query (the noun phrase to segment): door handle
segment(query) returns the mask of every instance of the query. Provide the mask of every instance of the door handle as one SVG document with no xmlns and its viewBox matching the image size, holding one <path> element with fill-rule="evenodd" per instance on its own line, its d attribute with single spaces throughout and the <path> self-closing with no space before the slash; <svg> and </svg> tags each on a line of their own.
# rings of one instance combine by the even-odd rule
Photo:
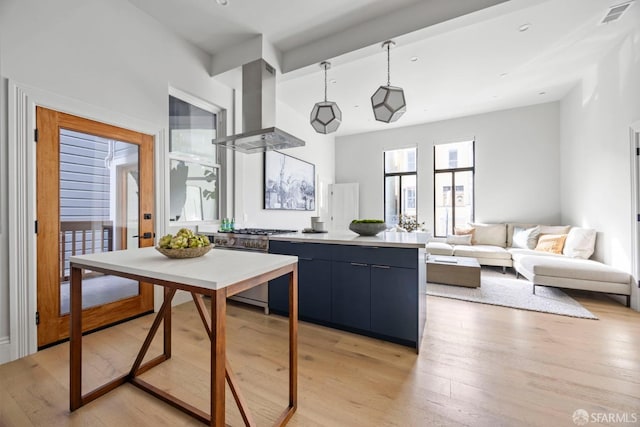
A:
<svg viewBox="0 0 640 427">
<path fill-rule="evenodd" d="M 367 267 L 369 265 L 365 263 L 360 263 L 352 262 L 350 264 L 353 266 Z"/>
<path fill-rule="evenodd" d="M 144 232 L 142 236 L 136 235 L 132 236 L 133 238 L 150 239 L 154 237 L 155 237 L 155 233 L 152 234 L 151 232 Z"/>
<path fill-rule="evenodd" d="M 391 267 L 387 265 L 372 265 L 373 268 L 388 269 L 392 268 Z"/>
</svg>

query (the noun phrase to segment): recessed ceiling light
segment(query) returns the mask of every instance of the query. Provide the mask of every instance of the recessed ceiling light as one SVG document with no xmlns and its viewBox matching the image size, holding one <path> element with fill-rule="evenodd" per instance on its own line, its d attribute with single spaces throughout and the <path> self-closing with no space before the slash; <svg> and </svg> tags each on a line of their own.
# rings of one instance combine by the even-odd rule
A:
<svg viewBox="0 0 640 427">
<path fill-rule="evenodd" d="M 418 61 L 419 58 L 416 56 L 414 56 L 410 58 L 411 63 L 412 62 L 414 62 Z"/>
<path fill-rule="evenodd" d="M 229 1 L 227 0 L 216 0 L 219 5 L 223 6 L 227 6 L 229 3 Z"/>
<path fill-rule="evenodd" d="M 337 83 L 337 80 L 335 79 L 332 79 L 331 78 L 330 83 L 334 84 Z"/>
<path fill-rule="evenodd" d="M 540 90 L 539 95 L 544 95 L 547 93 L 545 91 L 541 91 Z"/>
<path fill-rule="evenodd" d="M 503 73 L 502 73 L 498 76 L 502 78 L 503 78 L 507 76 L 509 74 L 505 72 Z"/>
<path fill-rule="evenodd" d="M 531 26 L 531 24 L 529 23 L 523 23 L 518 29 L 519 32 L 524 32 L 528 30 Z"/>
<path fill-rule="evenodd" d="M 354 105 L 354 108 L 359 108 L 359 105 Z"/>
</svg>

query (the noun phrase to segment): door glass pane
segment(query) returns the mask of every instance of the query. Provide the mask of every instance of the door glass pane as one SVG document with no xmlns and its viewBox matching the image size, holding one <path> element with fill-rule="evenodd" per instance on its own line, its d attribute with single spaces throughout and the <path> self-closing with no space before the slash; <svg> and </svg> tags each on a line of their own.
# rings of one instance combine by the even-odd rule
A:
<svg viewBox="0 0 640 427">
<path fill-rule="evenodd" d="M 60 315 L 69 313 L 69 260 L 70 256 L 124 249 L 138 246 L 138 213 L 139 205 L 138 182 L 138 145 L 112 140 L 64 129 L 60 131 L 60 228 L 59 239 Z M 139 295 L 139 282 L 91 271 L 83 270 L 83 309 Z"/>
<path fill-rule="evenodd" d="M 473 222 L 473 173 L 470 171 L 465 171 L 461 172 L 455 172 L 455 226 L 464 226 L 469 223 Z"/>
<path fill-rule="evenodd" d="M 400 176 L 387 176 L 385 179 L 385 222 L 389 227 L 397 225 L 400 213 Z"/>
<path fill-rule="evenodd" d="M 435 181 L 435 198 L 434 202 L 435 208 L 435 236 L 445 236 L 448 234 L 452 234 L 453 225 L 452 194 L 452 173 L 437 173 L 434 175 Z"/>
<path fill-rule="evenodd" d="M 416 218 L 417 212 L 416 187 L 416 175 L 405 175 L 401 176 L 402 206 L 401 213 L 407 216 Z"/>
</svg>

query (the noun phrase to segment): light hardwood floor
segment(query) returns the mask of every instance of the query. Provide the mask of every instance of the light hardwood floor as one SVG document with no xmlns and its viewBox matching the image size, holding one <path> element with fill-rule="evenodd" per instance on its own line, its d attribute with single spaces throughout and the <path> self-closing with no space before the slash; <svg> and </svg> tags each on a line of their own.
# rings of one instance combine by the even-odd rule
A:
<svg viewBox="0 0 640 427">
<path fill-rule="evenodd" d="M 640 315 L 606 297 L 588 293 L 571 294 L 601 319 L 585 320 L 439 298 L 429 296 L 426 332 L 419 356 L 409 348 L 301 322 L 299 330 L 299 406 L 290 426 L 421 426 L 444 425 L 498 426 L 505 425 L 574 426 L 572 415 L 579 408 L 591 413 L 613 413 L 640 419 Z M 201 424 L 128 384 L 124 385 L 73 413 L 68 412 L 68 344 L 61 344 L 0 367 L 0 426 L 193 426 Z M 229 358 L 258 425 L 270 425 L 287 403 L 287 322 L 282 316 L 266 316 L 259 310 L 230 303 L 227 322 Z M 174 308 L 174 335 L 173 358 L 143 375 L 149 381 L 208 411 L 208 342 L 192 302 Z M 153 318 L 148 316 L 84 337 L 84 390 L 127 371 Z M 227 387 L 227 423 L 236 427 L 243 424 Z M 160 342 L 156 342 L 149 354 L 157 353 Z"/>
</svg>

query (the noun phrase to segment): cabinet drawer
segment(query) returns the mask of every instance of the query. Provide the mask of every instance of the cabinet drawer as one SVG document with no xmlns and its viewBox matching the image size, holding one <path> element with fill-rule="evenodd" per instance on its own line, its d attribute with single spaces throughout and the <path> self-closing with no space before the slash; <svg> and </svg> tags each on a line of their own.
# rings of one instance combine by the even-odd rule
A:
<svg viewBox="0 0 640 427">
<path fill-rule="evenodd" d="M 338 261 L 363 263 L 371 265 L 382 265 L 409 268 L 417 268 L 418 258 L 418 253 L 417 249 L 407 248 L 397 248 L 350 245 L 336 245 L 333 249 L 333 260 Z"/>
<path fill-rule="evenodd" d="M 269 253 L 293 255 L 306 259 L 320 259 L 331 260 L 331 245 L 314 243 L 269 240 Z"/>
</svg>

